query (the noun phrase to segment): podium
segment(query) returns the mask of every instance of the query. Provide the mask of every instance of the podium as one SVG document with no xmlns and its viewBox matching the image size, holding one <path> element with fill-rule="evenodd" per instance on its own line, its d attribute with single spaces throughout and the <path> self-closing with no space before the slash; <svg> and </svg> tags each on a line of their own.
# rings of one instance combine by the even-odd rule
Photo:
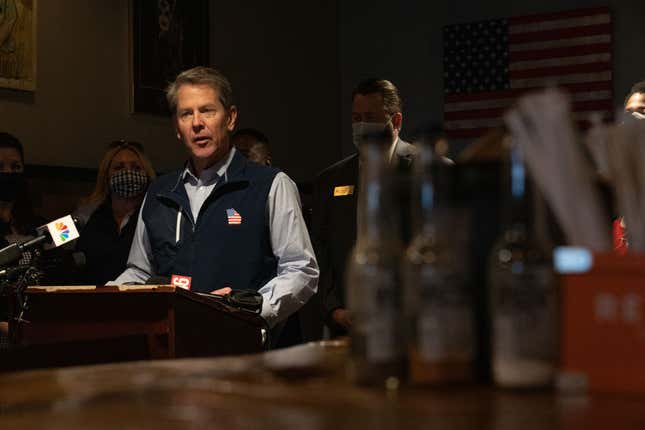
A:
<svg viewBox="0 0 645 430">
<path fill-rule="evenodd" d="M 229 306 L 216 296 L 202 295 L 172 286 L 137 285 L 133 286 L 67 286 L 55 287 L 33 286 L 26 289 L 27 309 L 21 317 L 13 299 L 11 303 L 9 330 L 12 347 L 0 360 L 0 370 L 103 363 L 122 361 L 190 357 L 216 356 L 259 352 L 265 349 L 267 330 L 266 322 L 257 314 Z"/>
</svg>

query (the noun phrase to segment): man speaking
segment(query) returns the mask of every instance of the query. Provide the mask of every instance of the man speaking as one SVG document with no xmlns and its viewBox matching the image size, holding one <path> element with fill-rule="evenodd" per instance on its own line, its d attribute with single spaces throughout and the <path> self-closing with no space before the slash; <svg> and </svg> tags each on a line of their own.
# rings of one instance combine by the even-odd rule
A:
<svg viewBox="0 0 645 430">
<path fill-rule="evenodd" d="M 230 134 L 236 123 L 237 109 L 232 102 L 232 88 L 227 78 L 214 68 L 198 67 L 180 73 L 166 91 L 177 137 L 187 149 L 189 156 L 184 168 L 161 177 L 151 184 L 141 209 L 126 271 L 111 284 L 144 283 L 152 276 L 191 276 L 191 290 L 227 294 L 233 289 L 250 289 L 258 291 L 263 297 L 262 315 L 273 328 L 299 308 L 316 292 L 319 271 L 308 233 L 303 219 L 296 185 L 287 175 L 276 169 L 250 162 L 230 144 Z"/>
</svg>

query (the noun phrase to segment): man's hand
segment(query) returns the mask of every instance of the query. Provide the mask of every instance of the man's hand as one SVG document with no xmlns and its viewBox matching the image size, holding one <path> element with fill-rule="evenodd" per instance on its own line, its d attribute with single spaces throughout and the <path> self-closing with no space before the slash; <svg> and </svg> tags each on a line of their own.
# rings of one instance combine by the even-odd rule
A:
<svg viewBox="0 0 645 430">
<path fill-rule="evenodd" d="M 333 311 L 331 316 L 333 321 L 337 324 L 345 328 L 345 329 L 349 329 L 352 325 L 352 320 L 351 315 L 347 309 L 342 308 L 338 308 Z"/>
<path fill-rule="evenodd" d="M 222 296 L 230 294 L 232 291 L 233 290 L 229 287 L 225 287 L 220 289 L 219 289 L 209 292 L 212 294 L 218 295 L 222 295 Z"/>
</svg>

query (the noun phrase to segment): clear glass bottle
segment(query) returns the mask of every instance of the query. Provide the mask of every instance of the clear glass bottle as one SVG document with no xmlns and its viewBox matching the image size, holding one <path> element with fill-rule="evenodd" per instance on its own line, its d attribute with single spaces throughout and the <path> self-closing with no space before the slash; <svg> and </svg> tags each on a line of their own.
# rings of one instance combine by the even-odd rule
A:
<svg viewBox="0 0 645 430">
<path fill-rule="evenodd" d="M 558 307 L 557 286 L 551 262 L 551 253 L 545 244 L 545 231 L 535 231 L 538 225 L 534 202 L 539 200 L 531 185 L 519 148 L 512 146 L 504 170 L 504 200 L 502 233 L 491 253 L 489 264 L 489 283 L 491 291 L 492 345 L 492 361 L 493 379 L 498 386 L 512 388 L 526 388 L 546 386 L 552 383 L 555 375 L 558 346 Z"/>
<path fill-rule="evenodd" d="M 420 145 L 420 152 L 417 157 L 413 182 L 413 238 L 405 253 L 404 264 L 406 316 L 410 354 L 411 381 L 416 384 L 429 384 L 463 381 L 473 379 L 474 337 L 472 294 L 468 274 L 468 215 L 457 194 L 457 167 L 436 163 L 431 145 Z"/>
<path fill-rule="evenodd" d="M 361 175 L 358 194 L 358 223 L 357 241 L 350 257 L 347 273 L 347 304 L 353 321 L 350 329 L 351 343 L 349 370 L 350 378 L 358 384 L 381 386 L 396 388 L 407 378 L 407 353 L 403 336 L 402 305 L 402 287 L 400 279 L 400 269 L 401 247 L 398 226 L 398 209 L 394 203 L 392 173 L 387 162 L 387 142 L 392 140 L 386 135 L 371 135 L 361 147 Z"/>
</svg>

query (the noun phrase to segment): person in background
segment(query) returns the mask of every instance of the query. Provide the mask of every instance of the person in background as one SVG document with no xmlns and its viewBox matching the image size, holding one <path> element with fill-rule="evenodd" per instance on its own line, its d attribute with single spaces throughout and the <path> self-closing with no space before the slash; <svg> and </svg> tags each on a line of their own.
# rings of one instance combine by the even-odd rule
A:
<svg viewBox="0 0 645 430">
<path fill-rule="evenodd" d="M 21 242 L 31 238 L 35 235 L 35 228 L 44 223 L 42 218 L 37 217 L 34 213 L 24 175 L 24 151 L 21 142 L 14 136 L 5 132 L 0 132 L 0 248 L 12 243 Z M 0 295 L 0 349 L 6 348 L 8 344 L 8 305 L 6 296 Z M 28 265 L 32 259 L 31 252 L 25 252 L 20 260 L 15 265 Z M 1 283 L 5 279 L 0 279 Z"/>
<path fill-rule="evenodd" d="M 35 216 L 24 176 L 24 152 L 22 144 L 14 135 L 2 132 L 0 136 L 0 237 L 8 243 L 14 243 L 32 237 L 35 232 L 35 228 L 43 223 L 43 219 Z"/>
<path fill-rule="evenodd" d="M 75 282 L 90 285 L 102 285 L 118 276 L 125 268 L 137 221 L 137 214 L 149 184 L 156 176 L 151 164 L 144 154 L 142 145 L 136 142 L 120 141 L 112 142 L 100 163 L 94 190 L 75 214 L 83 228 L 76 245 L 76 251 L 84 255 L 85 264 Z"/>
<path fill-rule="evenodd" d="M 637 83 L 633 85 L 625 99 L 624 108 L 625 113 L 630 114 L 634 119 L 641 120 L 645 119 L 645 80 Z"/>
<path fill-rule="evenodd" d="M 258 130 L 251 128 L 237 130 L 232 136 L 232 145 L 250 160 L 262 165 L 271 166 L 272 164 L 271 154 L 268 139 L 264 134 Z"/>
<path fill-rule="evenodd" d="M 233 146 L 249 160 L 264 166 L 272 166 L 272 161 L 268 138 L 265 134 L 258 130 L 253 128 L 244 128 L 234 132 L 231 137 L 231 142 Z M 280 335 L 274 345 L 277 348 L 292 346 L 301 343 L 302 339 L 300 325 L 300 315 L 301 309 L 289 316 Z M 309 226 L 309 222 L 307 208 L 303 195 L 299 188 L 300 197 L 302 205 L 302 214 L 306 225 Z"/>
<path fill-rule="evenodd" d="M 640 81 L 633 85 L 625 98 L 624 107 L 624 111 L 627 115 L 624 120 L 640 121 L 645 119 L 645 81 Z M 614 251 L 621 256 L 627 254 L 628 243 L 626 230 L 623 216 L 618 216 L 613 222 L 613 243 Z"/>
<path fill-rule="evenodd" d="M 359 176 L 359 157 L 358 152 L 323 170 L 314 181 L 312 224 L 312 234 L 321 272 L 319 294 L 317 298 L 320 302 L 322 317 L 329 329 L 332 336 L 345 335 L 351 324 L 351 316 L 345 306 L 345 270 L 349 255 L 356 239 L 357 229 L 357 198 L 356 194 Z M 392 140 L 387 152 L 389 162 L 398 167 L 409 168 L 417 151 L 414 146 L 400 139 L 399 134 L 403 123 L 402 104 L 398 89 L 389 81 L 382 79 L 368 79 L 359 83 L 352 93 L 352 131 L 354 144 L 358 150 L 365 133 L 387 130 Z M 317 337 L 314 329 L 311 334 L 304 334 L 305 340 Z"/>
</svg>

